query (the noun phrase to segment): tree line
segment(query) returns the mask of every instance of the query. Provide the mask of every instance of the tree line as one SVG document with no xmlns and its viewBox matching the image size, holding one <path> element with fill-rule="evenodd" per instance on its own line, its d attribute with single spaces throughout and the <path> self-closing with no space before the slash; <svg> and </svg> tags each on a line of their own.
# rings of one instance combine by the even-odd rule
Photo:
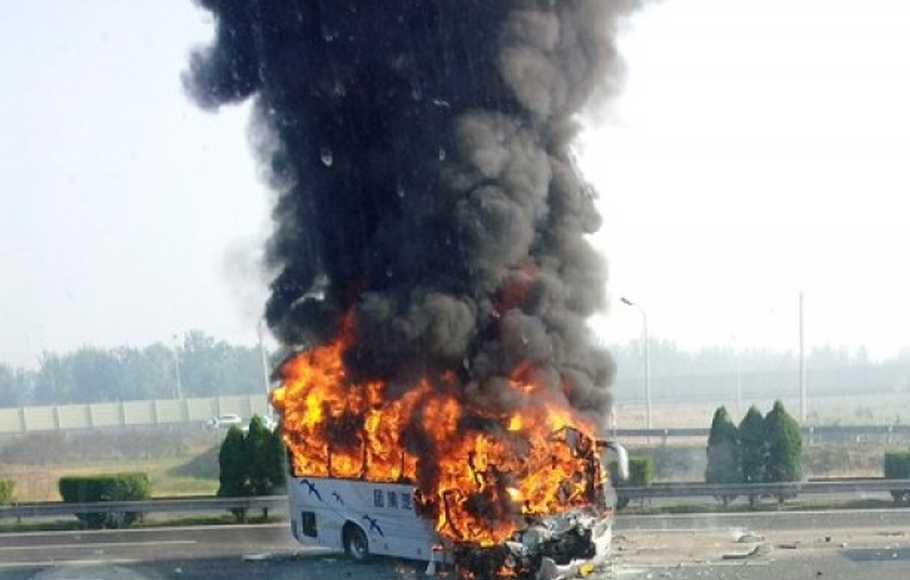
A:
<svg viewBox="0 0 910 580">
<path fill-rule="evenodd" d="M 0 363 L 0 408 L 30 405 L 65 404 L 176 398 L 178 363 L 183 397 L 198 397 L 259 393 L 264 392 L 263 373 L 258 348 L 228 343 L 196 330 L 185 333 L 179 346 L 172 347 L 159 342 L 141 348 L 126 346 L 108 349 L 88 346 L 66 353 L 45 352 L 40 357 L 36 369 L 17 368 Z"/>
<path fill-rule="evenodd" d="M 798 354 L 794 351 L 748 348 L 736 348 L 732 345 L 706 347 L 689 351 L 671 340 L 651 339 L 649 343 L 650 353 L 651 386 L 654 399 L 673 399 L 728 400 L 734 396 L 738 382 L 745 398 L 782 398 L 798 394 Z M 811 349 L 806 355 L 808 381 L 814 395 L 848 395 L 910 391 L 910 349 L 880 360 L 873 359 L 864 347 L 842 347 L 824 346 Z M 608 346 L 617 368 L 614 391 L 618 400 L 640 399 L 642 395 L 643 355 L 640 340 Z"/>
<path fill-rule="evenodd" d="M 750 407 L 738 426 L 734 425 L 725 407 L 720 407 L 716 411 L 713 418 L 707 446 L 707 467 L 705 477 L 707 483 L 765 483 L 798 481 L 802 479 L 802 439 L 798 423 L 786 410 L 780 401 L 776 401 L 770 411 L 764 417 L 755 406 Z M 721 497 L 725 505 L 730 502 L 733 497 Z M 750 503 L 754 504 L 757 498 L 750 497 Z"/>
</svg>

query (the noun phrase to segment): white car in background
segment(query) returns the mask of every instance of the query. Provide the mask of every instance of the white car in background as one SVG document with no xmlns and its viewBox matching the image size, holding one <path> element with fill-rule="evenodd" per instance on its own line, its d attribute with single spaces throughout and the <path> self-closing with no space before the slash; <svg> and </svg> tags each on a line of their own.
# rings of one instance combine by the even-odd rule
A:
<svg viewBox="0 0 910 580">
<path fill-rule="evenodd" d="M 236 425 L 238 427 L 243 425 L 243 421 L 239 415 L 235 414 L 225 414 L 217 416 L 211 418 L 206 422 L 206 426 L 211 429 L 216 429 L 229 428 Z"/>
<path fill-rule="evenodd" d="M 267 416 L 260 416 L 262 423 L 269 431 L 273 431 L 277 428 L 278 424 L 277 420 L 271 416 L 265 415 Z M 249 431 L 249 423 L 248 423 L 242 427 L 243 432 L 245 433 Z"/>
</svg>

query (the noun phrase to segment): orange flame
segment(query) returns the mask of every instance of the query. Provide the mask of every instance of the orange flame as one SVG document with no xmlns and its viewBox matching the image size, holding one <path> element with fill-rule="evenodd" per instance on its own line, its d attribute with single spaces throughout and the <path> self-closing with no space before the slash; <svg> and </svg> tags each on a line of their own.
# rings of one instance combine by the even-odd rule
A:
<svg viewBox="0 0 910 580">
<path fill-rule="evenodd" d="M 447 373 L 434 384 L 426 377 L 400 398 L 387 397 L 387 385 L 381 382 L 357 383 L 348 380 L 341 353 L 352 344 L 352 325 L 349 316 L 337 341 L 300 353 L 281 366 L 282 385 L 272 393 L 272 405 L 282 414 L 283 436 L 289 450 L 295 476 L 353 478 L 376 482 L 413 482 L 418 488 L 417 504 L 422 514 L 433 519 L 438 533 L 452 540 L 489 546 L 507 539 L 518 529 L 524 516 L 559 513 L 595 500 L 601 473 L 594 449 L 592 425 L 574 412 L 561 396 L 547 396 L 546 388 L 526 382 L 526 365 L 510 380 L 511 387 L 528 400 L 521 410 L 502 417 L 491 415 L 491 410 L 474 408 L 460 398 L 455 373 Z M 484 419 L 484 429 L 468 426 L 467 417 Z"/>
</svg>

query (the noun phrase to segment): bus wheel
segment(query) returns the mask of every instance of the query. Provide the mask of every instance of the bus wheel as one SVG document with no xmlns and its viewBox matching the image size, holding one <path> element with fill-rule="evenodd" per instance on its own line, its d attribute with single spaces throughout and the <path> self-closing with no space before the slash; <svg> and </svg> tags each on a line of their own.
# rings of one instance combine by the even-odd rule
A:
<svg viewBox="0 0 910 580">
<path fill-rule="evenodd" d="M 347 523 L 343 530 L 343 543 L 346 554 L 357 561 L 366 561 L 369 557 L 369 549 L 368 540 L 365 534 L 361 528 L 355 524 Z"/>
</svg>

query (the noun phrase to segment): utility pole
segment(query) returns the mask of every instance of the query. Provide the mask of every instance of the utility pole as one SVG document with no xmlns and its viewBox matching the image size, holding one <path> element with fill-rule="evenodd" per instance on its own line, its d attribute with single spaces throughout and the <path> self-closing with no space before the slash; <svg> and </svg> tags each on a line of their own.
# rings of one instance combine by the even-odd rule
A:
<svg viewBox="0 0 910 580">
<path fill-rule="evenodd" d="M 644 361 L 644 385 L 646 404 L 646 428 L 649 430 L 653 428 L 652 417 L 652 403 L 650 377 L 650 361 L 649 340 L 647 318 L 645 311 L 640 305 L 624 297 L 621 297 L 621 302 L 638 310 L 642 318 L 642 337 Z"/>
<path fill-rule="evenodd" d="M 736 381 L 736 412 L 738 417 L 742 417 L 742 408 L 743 404 L 742 397 L 741 364 L 740 350 L 739 349 L 736 336 L 732 335 L 734 345 L 734 349 Z"/>
<path fill-rule="evenodd" d="M 263 377 L 263 384 L 267 402 L 270 392 L 270 387 L 269 370 L 266 353 L 263 341 L 263 322 L 261 318 L 257 325 L 258 346 L 260 355 L 260 360 Z M 267 410 L 266 412 L 268 417 L 272 417 L 272 409 L 270 404 L 267 404 Z"/>
<path fill-rule="evenodd" d="M 799 294 L 799 309 L 798 313 L 799 333 L 799 375 L 800 397 L 800 412 L 801 422 L 805 425 L 807 420 L 808 410 L 808 399 L 806 373 L 804 338 L 804 296 L 801 291 Z"/>
</svg>

